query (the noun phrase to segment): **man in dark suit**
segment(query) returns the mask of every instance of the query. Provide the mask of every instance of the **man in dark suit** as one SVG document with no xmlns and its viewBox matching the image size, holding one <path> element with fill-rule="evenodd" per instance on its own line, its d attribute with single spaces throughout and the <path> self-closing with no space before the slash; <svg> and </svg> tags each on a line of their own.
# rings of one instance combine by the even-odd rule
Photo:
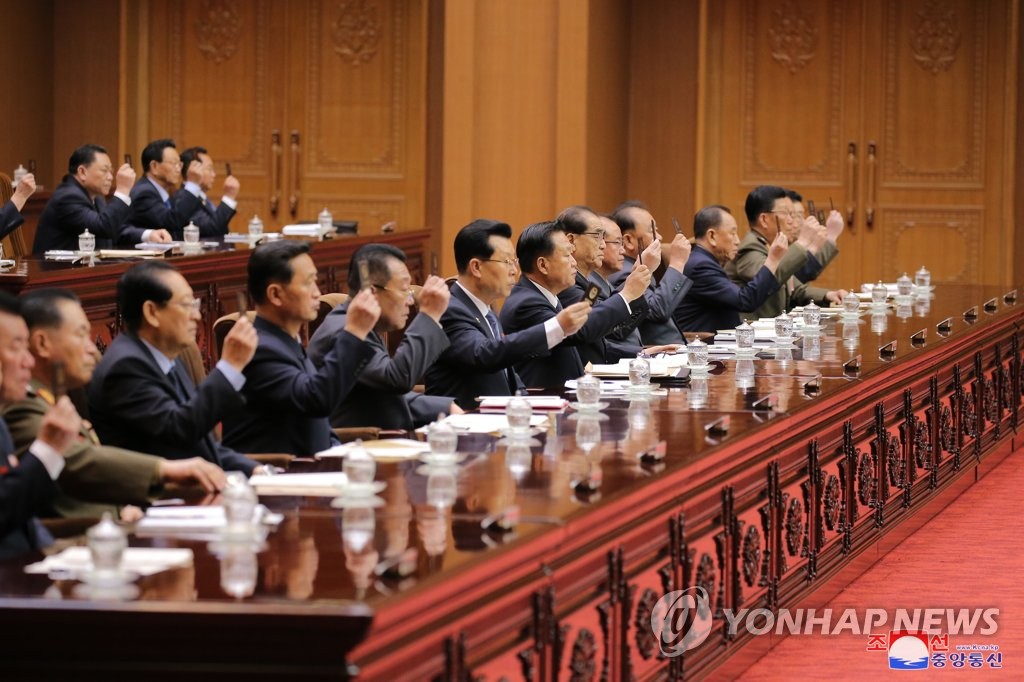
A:
<svg viewBox="0 0 1024 682">
<path fill-rule="evenodd" d="M 601 218 L 588 207 L 572 206 L 562 211 L 556 219 L 565 229 L 566 236 L 573 247 L 573 255 L 577 265 L 574 284 L 557 295 L 562 305 L 566 306 L 583 300 L 588 289 L 592 284 L 588 277 L 602 265 L 605 245 L 605 229 Z M 629 314 L 627 318 L 604 335 L 577 347 L 583 363 L 614 363 L 625 357 L 634 357 L 644 349 L 636 327 L 649 311 L 646 301 L 643 296 L 627 303 Z M 599 302 L 609 298 L 614 292 L 608 296 L 598 298 Z"/>
<path fill-rule="evenodd" d="M 375 351 L 359 375 L 356 388 L 336 406 L 331 416 L 331 426 L 341 427 L 374 425 L 382 428 L 410 430 L 433 421 L 440 413 L 449 414 L 453 408 L 453 398 L 426 395 L 413 391 L 428 368 L 450 344 L 439 322 L 449 302 L 449 291 L 443 279 L 432 275 L 426 279 L 418 299 L 419 312 L 407 326 L 409 312 L 414 302 L 411 277 L 401 249 L 385 244 L 368 244 L 357 250 L 351 258 L 348 280 L 349 291 L 354 296 L 363 284 L 369 284 L 377 299 L 382 314 L 365 340 Z M 308 353 L 315 365 L 322 366 L 326 355 L 333 347 L 336 335 L 345 327 L 348 311 L 347 302 L 331 311 L 310 340 Z M 403 338 L 393 358 L 380 335 L 404 329 Z M 370 282 L 361 284 L 358 264 L 365 261 Z M 463 411 L 455 405 L 455 412 Z"/>
<path fill-rule="evenodd" d="M 201 175 L 198 183 L 200 188 L 200 207 L 191 217 L 191 221 L 200 228 L 200 237 L 220 237 L 228 233 L 230 221 L 237 211 L 237 198 L 241 185 L 235 176 L 229 175 L 224 179 L 222 201 L 215 206 L 207 195 L 213 188 L 216 177 L 216 169 L 212 159 L 204 147 L 192 147 L 183 151 L 181 155 L 182 167 L 189 168 L 194 160 L 199 162 Z M 182 188 L 175 193 L 174 201 L 186 201 L 187 197 L 179 197 L 178 195 L 189 190 Z"/>
<path fill-rule="evenodd" d="M 11 457 L 14 447 L 7 425 L 0 420 L 0 560 L 52 544 L 52 539 L 35 517 L 48 512 L 58 492 L 56 481 L 64 467 L 63 453 L 74 442 L 82 421 L 66 395 L 41 419 L 39 433 L 19 461 Z M 28 349 L 28 329 L 21 315 L 18 300 L 6 292 L 0 292 L 0 402 L 7 404 L 24 398 L 34 360 Z"/>
<path fill-rule="evenodd" d="M 491 220 L 478 219 L 463 227 L 454 239 L 455 262 L 459 273 L 457 282 L 452 285 L 450 302 L 440 321 L 451 344 L 427 371 L 425 382 L 427 394 L 452 396 L 463 409 L 475 409 L 478 396 L 508 396 L 525 386 L 512 366 L 526 359 L 544 357 L 567 335 L 573 334 L 583 326 L 590 312 L 590 304 L 581 302 L 568 306 L 555 316 L 514 333 L 504 334 L 492 305 L 508 296 L 516 280 L 517 265 L 511 240 L 512 230 L 508 224 Z"/>
<path fill-rule="evenodd" d="M 691 245 L 685 235 L 676 234 L 668 248 L 668 260 L 663 274 L 656 284 L 653 280 L 645 295 L 649 310 L 639 326 L 640 337 L 645 346 L 683 343 L 683 338 L 671 317 L 692 284 L 683 272 L 691 251 Z M 663 255 L 663 243 L 655 221 L 645 205 L 637 201 L 626 201 L 618 206 L 610 216 L 620 231 L 624 255 L 618 273 L 610 274 L 610 268 L 602 266 L 602 270 L 613 287 L 620 287 L 632 269 L 634 263 L 639 258 L 653 271 L 657 270 L 661 263 Z"/>
<path fill-rule="evenodd" d="M 702 208 L 694 217 L 695 243 L 684 272 L 693 282 L 692 288 L 675 311 L 674 319 L 681 332 L 714 332 L 719 329 L 731 329 L 740 324 L 740 311 L 754 310 L 779 287 L 774 274 L 788 247 L 788 242 L 784 234 L 779 233 L 771 244 L 766 261 L 750 282 L 744 285 L 738 285 L 730 280 L 723 266 L 735 257 L 739 242 L 736 222 L 727 208 L 718 204 Z"/>
<path fill-rule="evenodd" d="M 144 236 L 154 240 L 170 239 L 168 234 L 142 234 L 141 230 L 130 230 L 125 224 L 128 218 L 132 201 L 129 194 L 135 179 L 135 173 L 130 165 L 124 164 L 117 171 L 114 198 L 108 203 L 106 199 L 115 180 L 111 161 L 105 149 L 99 145 L 85 144 L 70 155 L 68 173 L 53 193 L 40 217 L 32 250 L 34 255 L 41 255 L 48 250 L 78 250 L 78 236 L 86 229 L 95 236 L 97 248 L 109 248 L 121 241 L 140 241 Z"/>
<path fill-rule="evenodd" d="M 34 174 L 26 173 L 15 188 L 12 197 L 0 209 L 0 240 L 12 232 L 24 222 L 24 218 L 21 213 L 27 200 L 36 189 Z M 12 254 L 6 254 L 8 258 Z"/>
<path fill-rule="evenodd" d="M 213 428 L 232 411 L 241 410 L 245 404 L 240 391 L 245 382 L 243 372 L 256 348 L 256 333 L 244 315 L 226 337 L 219 363 L 197 388 L 179 356 L 186 346 L 194 342 L 200 316 L 199 303 L 185 278 L 166 261 L 146 261 L 127 270 L 118 282 L 118 303 L 127 328 L 112 341 L 96 369 L 88 388 L 90 415 L 100 439 L 105 443 L 132 450 L 148 452 L 175 460 L 197 455 L 227 470 L 238 470 L 250 475 L 257 467 L 256 462 L 216 441 Z"/>
<path fill-rule="evenodd" d="M 366 288 L 355 295 L 348 306 L 345 327 L 335 335 L 333 348 L 324 355 L 322 367 L 318 370 L 308 358 L 299 338 L 302 326 L 318 317 L 320 292 L 317 283 L 317 269 L 310 255 L 310 243 L 288 240 L 263 243 L 252 252 L 248 266 L 248 291 L 256 305 L 257 316 L 254 324 L 259 336 L 255 356 L 245 369 L 246 382 L 243 393 L 247 403 L 245 412 L 228 417 L 224 422 L 224 443 L 247 452 L 275 452 L 308 456 L 327 448 L 336 442 L 327 418 L 355 386 L 358 375 L 374 354 L 373 348 L 364 341 L 380 317 L 380 307 L 373 293 Z"/>
<path fill-rule="evenodd" d="M 566 236 L 563 226 L 555 221 L 529 225 L 520 236 L 517 245 L 517 255 L 523 274 L 502 307 L 500 319 L 506 332 L 511 333 L 527 329 L 556 316 L 563 308 L 556 295 L 574 284 L 576 268 L 572 245 Z M 561 391 L 566 380 L 578 378 L 585 370 L 576 347 L 600 338 L 630 316 L 627 300 L 631 302 L 642 295 L 650 280 L 650 271 L 643 265 L 636 267 L 624 285 L 622 291 L 594 307 L 583 327 L 551 349 L 551 353 L 543 357 L 531 357 L 516 364 L 516 369 L 526 386 Z"/>
<path fill-rule="evenodd" d="M 131 190 L 131 212 L 127 224 L 138 230 L 166 230 L 173 240 L 183 239 L 183 229 L 201 207 L 200 195 L 201 163 L 197 158 L 186 169 L 186 182 L 182 192 L 172 195 L 181 186 L 182 174 L 182 163 L 173 140 L 161 139 L 149 143 L 143 150 L 141 160 L 146 173 Z M 140 241 L 163 241 L 151 237 L 142 236 Z"/>
<path fill-rule="evenodd" d="M 172 460 L 104 445 L 100 443 L 89 422 L 83 421 L 78 438 L 66 453 L 65 466 L 58 481 L 62 492 L 53 505 L 57 516 L 100 516 L 104 510 L 116 512 L 111 505 L 146 505 L 162 491 L 164 482 L 198 484 L 210 493 L 223 487 L 225 476 L 220 468 L 198 457 L 182 460 Z M 43 418 L 56 401 L 52 380 L 57 362 L 64 368 L 65 390 L 82 390 L 91 378 L 100 354 L 92 340 L 91 325 L 76 295 L 66 289 L 43 289 L 31 290 L 21 298 L 22 312 L 29 329 L 29 347 L 35 362 L 26 396 L 3 407 L 3 418 L 10 430 L 16 452 L 21 457 L 38 435 Z"/>
</svg>

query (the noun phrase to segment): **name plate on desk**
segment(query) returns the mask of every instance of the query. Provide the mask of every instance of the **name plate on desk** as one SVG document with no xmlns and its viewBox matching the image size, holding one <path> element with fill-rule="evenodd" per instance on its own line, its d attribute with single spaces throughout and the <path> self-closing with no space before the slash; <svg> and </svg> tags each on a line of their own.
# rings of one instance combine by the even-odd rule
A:
<svg viewBox="0 0 1024 682">
<path fill-rule="evenodd" d="M 896 354 L 898 344 L 897 340 L 893 340 L 879 348 L 879 357 L 884 360 L 888 361 L 894 358 Z"/>
<path fill-rule="evenodd" d="M 844 374 L 852 376 L 858 374 L 860 371 L 862 356 L 859 354 L 843 364 Z"/>
<path fill-rule="evenodd" d="M 912 335 L 910 338 L 912 346 L 916 348 L 923 347 L 926 343 L 927 329 L 922 329 Z"/>
<path fill-rule="evenodd" d="M 947 336 L 951 333 L 952 329 L 953 322 L 951 317 L 947 317 L 938 323 L 936 326 L 937 331 L 940 335 Z"/>
<path fill-rule="evenodd" d="M 978 316 L 978 307 L 974 306 L 963 312 L 963 319 L 969 323 L 973 323 L 977 320 Z"/>
<path fill-rule="evenodd" d="M 1011 305 L 1016 304 L 1017 294 L 1017 289 L 1012 289 L 1014 290 L 1009 291 L 1003 295 L 1003 299 L 1006 304 Z"/>
</svg>

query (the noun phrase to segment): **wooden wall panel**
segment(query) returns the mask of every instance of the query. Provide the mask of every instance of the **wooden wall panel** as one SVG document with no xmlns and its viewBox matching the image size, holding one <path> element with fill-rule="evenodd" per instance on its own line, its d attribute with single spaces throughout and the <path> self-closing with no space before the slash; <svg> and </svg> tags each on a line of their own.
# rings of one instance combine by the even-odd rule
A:
<svg viewBox="0 0 1024 682">
<path fill-rule="evenodd" d="M 675 215 L 688 231 L 700 199 L 694 195 L 697 182 L 697 136 L 699 3 L 668 0 L 651 0 L 632 4 L 629 34 L 613 34 L 605 37 L 608 41 L 629 40 L 629 93 L 620 93 L 629 99 L 628 150 L 626 196 L 647 202 L 656 220 L 666 223 Z"/>
<path fill-rule="evenodd" d="M 56 183 L 67 171 L 68 159 L 74 149 L 86 143 L 99 144 L 107 148 L 115 164 L 124 150 L 119 149 L 119 95 L 120 49 L 119 32 L 120 0 L 99 0 L 87 4 L 68 0 L 57 0 L 54 4 L 54 35 L 62 37 L 54 42 L 54 109 L 60 117 L 60 124 L 53 127 L 52 175 Z M 88 54 L 90 59 L 82 59 L 83 54 Z"/>
<path fill-rule="evenodd" d="M 5 134 L 0 136 L 0 170 L 10 175 L 19 163 L 26 164 L 30 158 L 37 162 L 37 183 L 52 187 L 57 176 L 51 162 L 53 155 L 53 142 L 54 106 L 52 80 L 54 52 L 52 48 L 54 2 L 50 0 L 35 2 L 20 2 L 16 0 L 0 0 L 0 36 L 4 57 L 3 95 L 0 99 L 0 120 L 4 121 Z"/>
</svg>

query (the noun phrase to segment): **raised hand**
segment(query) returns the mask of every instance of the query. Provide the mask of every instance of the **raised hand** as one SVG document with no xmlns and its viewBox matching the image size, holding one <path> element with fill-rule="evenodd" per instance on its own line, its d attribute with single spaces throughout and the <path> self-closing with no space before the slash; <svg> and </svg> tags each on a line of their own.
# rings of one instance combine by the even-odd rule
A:
<svg viewBox="0 0 1024 682">
<path fill-rule="evenodd" d="M 363 341 L 379 319 L 381 311 L 378 301 L 371 290 L 367 288 L 360 291 L 351 300 L 346 318 L 345 330 Z"/>
<path fill-rule="evenodd" d="M 568 336 L 573 334 L 579 330 L 586 322 L 591 310 L 590 304 L 586 301 L 580 301 L 564 308 L 558 314 L 556 318 L 563 332 Z"/>
<path fill-rule="evenodd" d="M 221 356 L 225 361 L 241 373 L 254 356 L 258 343 L 258 335 L 252 323 L 245 313 L 240 313 L 239 318 L 229 331 L 224 340 Z"/>
</svg>

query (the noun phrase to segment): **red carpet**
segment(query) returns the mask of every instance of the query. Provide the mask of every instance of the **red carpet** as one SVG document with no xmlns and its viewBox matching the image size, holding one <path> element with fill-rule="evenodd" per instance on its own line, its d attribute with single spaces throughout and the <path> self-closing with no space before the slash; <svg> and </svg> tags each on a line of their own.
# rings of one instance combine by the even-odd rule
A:
<svg viewBox="0 0 1024 682">
<path fill-rule="evenodd" d="M 980 609 L 998 608 L 998 629 L 993 635 L 950 635 L 945 668 L 937 669 L 931 659 L 928 670 L 890 670 L 887 650 L 867 651 L 869 637 L 861 635 L 799 635 L 785 637 L 762 658 L 736 678 L 743 680 L 832 680 L 921 679 L 942 675 L 944 679 L 959 679 L 964 676 L 1024 681 L 1024 561 L 1019 534 L 1024 513 L 1024 448 L 1019 448 L 994 469 L 842 591 L 826 606 L 836 614 L 847 608 L 856 609 L 862 622 L 866 608 L 885 609 L 891 626 L 897 609 L 956 608 Z M 954 667 L 947 656 L 958 653 L 956 645 L 997 644 L 1002 655 L 1001 669 L 993 669 L 988 661 L 974 668 L 968 656 L 961 668 Z M 888 634 L 888 627 L 872 629 L 873 634 Z M 838 614 L 830 622 L 838 623 Z"/>
</svg>

